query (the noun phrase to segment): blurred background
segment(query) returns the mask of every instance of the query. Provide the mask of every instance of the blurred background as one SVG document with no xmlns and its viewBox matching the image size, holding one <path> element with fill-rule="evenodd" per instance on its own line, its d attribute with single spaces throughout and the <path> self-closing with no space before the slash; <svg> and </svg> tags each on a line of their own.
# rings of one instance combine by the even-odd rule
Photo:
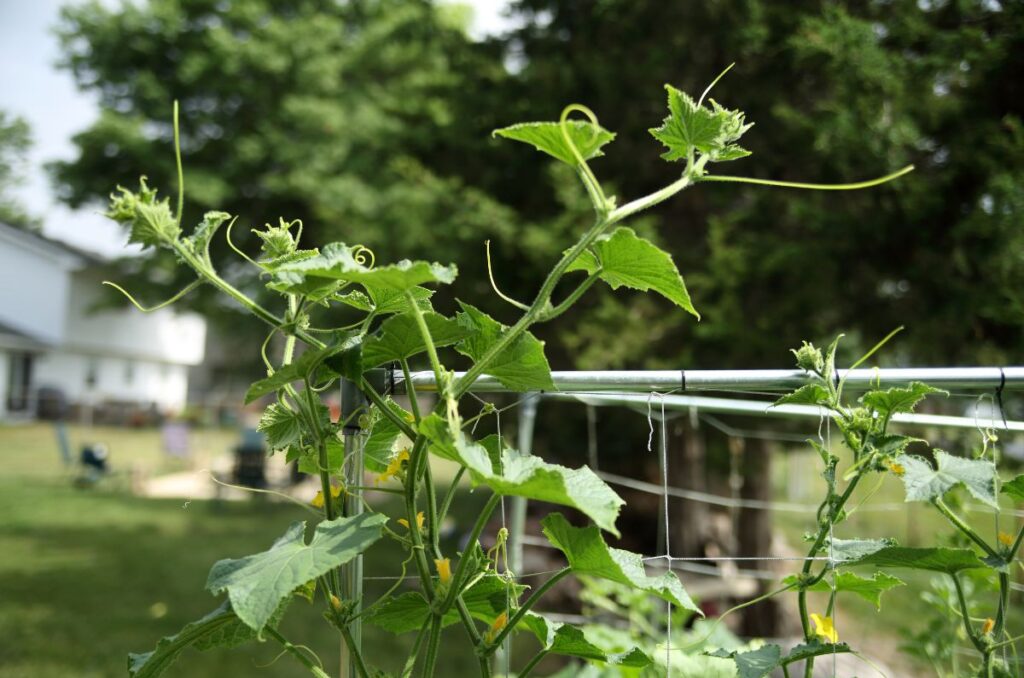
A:
<svg viewBox="0 0 1024 678">
<path fill-rule="evenodd" d="M 125 652 L 143 650 L 212 606 L 201 585 L 213 560 L 265 548 L 295 511 L 270 501 L 247 501 L 211 480 L 292 487 L 291 470 L 264 456 L 252 412 L 239 407 L 246 386 L 261 374 L 262 326 L 203 287 L 175 307 L 144 316 L 99 282 L 115 279 L 148 305 L 165 299 L 191 280 L 169 255 L 124 246 L 125 234 L 99 214 L 115 185 L 134 186 L 142 173 L 166 195 L 175 192 L 171 105 L 180 101 L 187 191 L 185 223 L 214 208 L 239 216 L 234 241 L 244 252 L 258 249 L 251 227 L 301 218 L 307 247 L 335 240 L 367 245 L 380 261 L 411 257 L 459 264 L 458 296 L 508 322 L 515 311 L 498 303 L 488 282 L 484 242 L 490 240 L 496 278 L 510 297 L 530 298 L 548 268 L 590 218 L 590 206 L 571 171 L 524 147 L 491 138 L 491 130 L 520 121 L 556 119 L 566 103 L 584 103 L 619 137 L 591 167 L 622 202 L 657 189 L 678 176 L 648 132 L 665 116 L 665 82 L 695 94 L 733 61 L 713 96 L 757 124 L 743 139 L 753 154 L 727 171 L 760 178 L 837 183 L 875 177 L 913 162 L 916 172 L 874 190 L 835 194 L 706 183 L 645 214 L 630 225 L 671 252 L 704 319 L 697 323 L 654 295 L 594 292 L 558 321 L 538 328 L 553 369 L 789 368 L 792 347 L 846 333 L 839 363 L 846 364 L 899 324 L 907 327 L 878 360 L 886 366 L 1020 365 L 1024 317 L 1024 3 L 993 0 L 875 0 L 870 2 L 595 0 L 154 0 L 73 2 L 4 0 L 0 5 L 0 633 L 0 676 L 121 676 Z M 770 424 L 779 436 L 751 435 L 768 425 L 732 417 L 719 428 L 698 417 L 681 417 L 669 429 L 674 486 L 764 500 L 812 500 L 816 477 L 798 425 Z M 657 480 L 657 458 L 637 465 L 649 423 L 634 412 L 561 405 L 541 409 L 534 452 L 578 466 L 599 440 L 602 468 Z M 689 501 L 675 501 L 672 522 L 679 555 L 706 555 L 710 545 L 744 556 L 797 548 L 812 516 L 761 511 L 732 515 Z M 896 675 L 928 675 L 952 657 L 899 650 L 904 640 L 928 631 L 927 580 L 898 593 L 902 619 L 856 608 L 848 635 L 863 634 Z M 240 653 L 189 656 L 183 675 L 261 675 L 293 675 L 270 647 Z M 753 607 L 732 626 L 738 637 L 785 636 L 793 620 L 783 604 Z M 633 548 L 653 553 L 658 545 L 656 498 L 627 495 Z M 931 536 L 926 518 L 906 510 L 896 521 L 875 515 L 860 527 Z M 258 295 L 258 284 L 222 240 L 213 255 L 226 277 Z M 960 451 L 982 444 L 979 435 L 940 432 L 941 441 Z M 972 413 L 974 400 L 954 397 L 932 408 L 959 415 Z M 312 612 L 292 623 L 328 643 Z M 710 587 L 723 604 L 752 592 Z M 566 608 L 585 611 L 586 601 L 568 591 Z M 1008 397 L 1002 413 L 1020 416 L 1019 403 Z M 451 311 L 455 298 L 439 295 L 438 308 Z M 898 486 L 881 494 L 901 501 Z"/>
</svg>

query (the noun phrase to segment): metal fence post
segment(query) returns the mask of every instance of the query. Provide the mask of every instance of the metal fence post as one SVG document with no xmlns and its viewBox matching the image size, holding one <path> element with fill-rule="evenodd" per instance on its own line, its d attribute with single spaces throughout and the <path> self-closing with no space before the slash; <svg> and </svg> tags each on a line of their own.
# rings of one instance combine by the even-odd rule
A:
<svg viewBox="0 0 1024 678">
<path fill-rule="evenodd" d="M 341 380 L 341 416 L 345 453 L 343 471 L 346 488 L 343 513 L 347 518 L 363 513 L 361 490 L 353 488 L 363 485 L 363 448 L 364 440 L 360 424 L 361 412 L 365 412 L 368 404 L 366 399 L 355 383 L 348 380 Z M 361 554 L 342 567 L 342 600 L 353 603 L 353 613 L 358 614 L 361 609 L 361 601 L 363 593 L 363 557 Z M 354 657 L 343 642 L 341 657 L 341 675 L 345 678 L 350 678 L 358 675 Z M 362 621 L 358 618 L 348 626 L 356 648 L 361 652 Z"/>
</svg>

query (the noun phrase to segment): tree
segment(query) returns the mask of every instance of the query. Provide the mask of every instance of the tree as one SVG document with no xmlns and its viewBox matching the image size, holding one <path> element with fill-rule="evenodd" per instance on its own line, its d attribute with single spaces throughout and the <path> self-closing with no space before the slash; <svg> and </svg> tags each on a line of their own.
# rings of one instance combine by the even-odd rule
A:
<svg viewBox="0 0 1024 678">
<path fill-rule="evenodd" d="M 24 120 L 0 109 L 0 222 L 22 228 L 38 228 L 38 222 L 28 214 L 19 200 L 10 194 L 11 189 L 23 183 L 23 166 L 27 152 L 31 145 L 30 128 Z"/>
</svg>

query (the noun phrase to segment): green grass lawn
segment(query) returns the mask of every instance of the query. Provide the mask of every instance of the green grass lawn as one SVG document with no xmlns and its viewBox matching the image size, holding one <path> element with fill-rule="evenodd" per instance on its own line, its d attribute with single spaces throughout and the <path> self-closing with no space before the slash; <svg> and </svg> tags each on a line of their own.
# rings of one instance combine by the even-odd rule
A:
<svg viewBox="0 0 1024 678">
<path fill-rule="evenodd" d="M 306 519 L 309 515 L 291 504 L 262 501 L 223 503 L 135 498 L 111 484 L 90 489 L 73 489 L 70 474 L 62 468 L 51 430 L 43 425 L 0 427 L 0 678 L 95 678 L 125 675 L 126 653 L 150 651 L 159 637 L 172 633 L 218 606 L 219 599 L 202 590 L 211 564 L 220 558 L 241 556 L 267 549 L 292 521 Z M 289 656 L 278 657 L 279 647 L 272 643 L 254 643 L 231 651 L 186 652 L 171 676 L 309 676 L 308 672 Z M 319 606 L 295 600 L 281 629 L 284 636 L 315 649 L 329 672 L 337 673 L 338 634 L 322 620 Z M 72 440 L 103 439 L 110 445 L 115 467 L 138 463 L 158 471 L 163 465 L 156 431 L 94 430 L 72 429 Z M 414 637 L 394 637 L 367 626 L 364 641 L 366 660 L 388 670 L 396 671 Z M 460 627 L 446 631 L 440 661 L 449 676 L 475 670 L 476 665 Z M 398 574 L 400 557 L 398 549 L 382 543 L 372 549 L 364 564 L 367 574 Z M 210 450 L 221 451 L 233 440 L 233 433 L 216 431 L 201 434 Z M 469 524 L 478 504 L 475 498 L 462 505 L 456 517 Z M 383 590 L 383 582 L 372 581 L 367 587 L 370 599 Z"/>
</svg>

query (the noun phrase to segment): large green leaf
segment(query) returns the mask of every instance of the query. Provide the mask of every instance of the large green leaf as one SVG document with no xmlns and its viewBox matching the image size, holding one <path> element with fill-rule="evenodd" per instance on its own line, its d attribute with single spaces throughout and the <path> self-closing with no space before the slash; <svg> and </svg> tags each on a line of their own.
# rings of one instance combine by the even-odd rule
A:
<svg viewBox="0 0 1024 678">
<path fill-rule="evenodd" d="M 309 475 L 317 475 L 321 470 L 319 451 L 313 446 L 299 447 L 296 452 L 289 454 L 287 461 L 298 460 L 298 470 Z M 327 460 L 327 472 L 331 474 L 337 474 L 343 466 L 345 457 L 345 449 L 343 441 L 334 433 L 330 433 L 325 441 Z M 293 446 L 290 451 L 297 448 Z"/>
<path fill-rule="evenodd" d="M 776 406 L 788 404 L 801 404 L 818 405 L 829 400 L 829 393 L 825 387 L 817 383 L 813 383 L 804 385 L 792 392 L 781 397 L 771 405 Z"/>
<path fill-rule="evenodd" d="M 615 289 L 626 287 L 642 291 L 653 290 L 695 316 L 700 317 L 694 308 L 684 282 L 671 256 L 649 241 L 638 236 L 631 228 L 619 227 L 609 236 L 599 240 L 593 245 L 593 252 L 585 252 L 571 264 L 568 270 L 584 270 L 592 274 L 600 268 L 599 277 Z"/>
<path fill-rule="evenodd" d="M 395 443 L 405 437 L 400 428 L 388 417 L 383 415 L 375 405 L 371 410 L 369 432 L 363 447 L 364 465 L 366 469 L 378 474 L 384 472 L 395 451 Z M 385 401 L 387 406 L 397 417 L 410 422 L 413 416 L 390 398 Z M 410 448 L 412 441 L 408 441 Z"/>
<path fill-rule="evenodd" d="M 366 513 L 350 518 L 342 517 L 318 524 L 310 543 L 306 544 L 304 538 L 306 522 L 295 522 L 267 551 L 238 559 L 225 559 L 215 563 L 209 574 L 206 586 L 212 593 L 227 591 L 234 613 L 250 628 L 259 631 L 267 624 L 279 604 L 295 589 L 356 557 L 379 539 L 387 517 L 381 514 Z"/>
<path fill-rule="evenodd" d="M 951 455 L 941 450 L 935 450 L 936 468 L 926 460 L 916 455 L 900 455 L 895 460 L 903 469 L 902 480 L 905 487 L 907 501 L 930 501 L 941 497 L 956 485 L 963 484 L 971 495 L 990 506 L 997 507 L 996 492 L 997 471 L 995 466 L 991 461 L 969 459 Z"/>
<path fill-rule="evenodd" d="M 1006 495 L 1017 501 L 1024 501 L 1024 475 L 1019 475 L 1011 480 L 1006 482 L 1001 485 L 1001 492 Z"/>
<path fill-rule="evenodd" d="M 833 539 L 828 546 L 829 557 L 836 563 L 843 563 L 857 561 L 880 550 L 894 546 L 895 542 L 891 539 L 882 539 L 878 540 L 872 539 Z"/>
<path fill-rule="evenodd" d="M 782 656 L 781 647 L 770 643 L 752 651 L 732 651 L 718 650 L 708 654 L 714 657 L 731 658 L 736 662 L 738 678 L 763 678 L 772 674 L 775 669 L 814 657 L 852 652 L 846 643 L 831 644 L 814 641 L 798 645 L 791 650 L 789 654 Z"/>
<path fill-rule="evenodd" d="M 440 456 L 457 461 L 468 468 L 474 483 L 487 485 L 496 493 L 511 496 L 516 496 L 568 506 L 581 511 L 602 528 L 618 536 L 614 523 L 624 501 L 589 468 L 572 469 L 546 462 L 535 456 L 521 454 L 509 448 L 498 450 L 494 436 L 484 444 L 471 441 L 460 430 L 453 434 L 446 421 L 434 413 L 420 421 L 419 430 L 431 443 L 431 450 Z"/>
<path fill-rule="evenodd" d="M 368 312 L 372 312 L 378 316 L 411 311 L 411 306 L 405 292 L 411 295 L 417 307 L 425 313 L 433 310 L 430 300 L 434 292 L 427 288 L 416 286 L 404 291 L 400 291 L 386 287 L 380 287 L 363 283 L 365 293 L 357 290 L 352 291 L 337 297 L 338 301 L 354 308 Z"/>
<path fill-rule="evenodd" d="M 544 352 L 544 344 L 528 332 L 524 332 L 490 361 L 484 372 L 498 379 L 505 387 L 515 391 L 556 390 Z M 476 361 L 480 360 L 508 329 L 475 307 L 460 301 L 462 312 L 457 315 L 458 322 L 470 332 L 470 336 L 456 345 L 458 351 Z"/>
<path fill-rule="evenodd" d="M 634 646 L 622 652 L 610 652 L 600 647 L 589 639 L 584 629 L 548 619 L 539 614 L 529 613 L 523 617 L 523 625 L 532 632 L 540 642 L 544 650 L 550 653 L 569 656 L 621 666 L 640 668 L 647 666 L 652 663 L 651 658 L 639 648 Z"/>
<path fill-rule="evenodd" d="M 518 598 L 527 587 L 511 583 L 500 577 L 491 574 L 483 577 L 471 587 L 463 591 L 462 598 L 472 616 L 489 624 L 500 614 L 516 607 Z M 386 601 L 375 607 L 366 620 L 389 633 L 399 634 L 419 630 L 431 613 L 430 606 L 419 592 L 407 592 Z M 442 619 L 442 625 L 446 626 L 459 622 L 459 611 L 452 607 Z"/>
<path fill-rule="evenodd" d="M 257 426 L 257 430 L 264 434 L 268 447 L 272 450 L 278 450 L 286 448 L 298 440 L 302 432 L 302 423 L 297 413 L 283 407 L 277 403 L 273 403 L 266 408 Z"/>
<path fill-rule="evenodd" d="M 156 678 L 164 673 L 179 657 L 186 648 L 191 647 L 201 651 L 216 648 L 230 648 L 258 638 L 257 632 L 242 622 L 233 611 L 228 601 L 224 601 L 219 607 L 197 621 L 188 623 L 176 634 L 164 637 L 159 640 L 154 650 L 146 653 L 131 653 L 128 657 L 128 673 L 131 678 Z M 287 597 L 276 609 L 269 625 L 274 627 L 283 615 L 289 601 Z"/>
<path fill-rule="evenodd" d="M 861 401 L 865 406 L 878 412 L 880 416 L 885 418 L 897 413 L 907 413 L 912 412 L 918 403 L 930 394 L 947 394 L 947 392 L 932 387 L 920 382 L 913 382 L 907 387 L 900 387 L 883 390 L 870 391 L 861 396 Z"/>
<path fill-rule="evenodd" d="M 683 609 L 700 612 L 686 592 L 675 573 L 670 571 L 655 577 L 647 576 L 641 555 L 609 547 L 605 542 L 599 530 L 592 526 L 580 528 L 574 527 L 560 513 L 551 513 L 542 520 L 543 532 L 550 542 L 564 553 L 573 572 L 577 574 L 595 576 L 615 582 L 655 595 Z"/>
<path fill-rule="evenodd" d="M 451 284 L 457 275 L 457 268 L 453 265 L 447 266 L 436 263 L 404 260 L 394 264 L 370 268 L 364 265 L 357 256 L 359 250 L 340 243 L 331 243 L 316 255 L 283 265 L 277 269 L 277 273 L 299 275 L 308 278 L 317 278 L 360 283 L 368 288 L 387 289 L 396 292 L 402 292 L 427 283 L 438 283 Z"/>
<path fill-rule="evenodd" d="M 348 372 L 345 366 L 349 359 L 347 355 L 351 350 L 359 346 L 362 338 L 354 336 L 339 337 L 338 343 L 333 343 L 321 349 L 307 349 L 294 361 L 277 369 L 273 374 L 252 384 L 245 394 L 245 403 L 247 404 L 263 396 L 283 388 L 287 385 L 311 376 L 318 367 L 329 362 L 334 373 Z M 344 374 L 350 377 L 356 375 Z"/>
<path fill-rule="evenodd" d="M 988 567 L 970 549 L 948 548 L 917 548 L 892 546 L 878 550 L 846 563 L 852 565 L 872 565 L 884 568 L 900 568 L 931 571 L 952 574 L 964 570 Z"/>
<path fill-rule="evenodd" d="M 851 592 L 874 604 L 876 608 L 880 610 L 881 604 L 881 595 L 886 591 L 905 584 L 898 578 L 883 572 L 877 572 L 870 578 L 861 577 L 855 573 L 843 571 L 836 574 L 833 582 L 823 578 L 807 589 L 808 591 L 823 592 L 830 592 L 834 589 L 838 592 Z M 784 578 L 783 583 L 788 584 L 797 584 L 799 579 L 796 575 Z"/>
<path fill-rule="evenodd" d="M 364 368 L 371 368 L 376 366 L 409 358 L 426 350 L 426 346 L 415 318 L 410 314 L 399 314 L 388 319 L 381 325 L 379 336 L 370 337 L 363 342 L 362 356 Z M 450 319 L 433 312 L 426 312 L 423 316 L 435 347 L 451 345 L 469 336 L 472 330 L 454 319 Z"/>
<path fill-rule="evenodd" d="M 493 131 L 493 135 L 533 145 L 536 149 L 572 166 L 577 166 L 578 162 L 566 141 L 559 123 L 553 122 L 529 122 L 514 125 Z M 566 122 L 566 128 L 573 144 L 585 161 L 603 155 L 601 148 L 615 138 L 615 134 L 585 121 L 572 120 Z"/>
</svg>

